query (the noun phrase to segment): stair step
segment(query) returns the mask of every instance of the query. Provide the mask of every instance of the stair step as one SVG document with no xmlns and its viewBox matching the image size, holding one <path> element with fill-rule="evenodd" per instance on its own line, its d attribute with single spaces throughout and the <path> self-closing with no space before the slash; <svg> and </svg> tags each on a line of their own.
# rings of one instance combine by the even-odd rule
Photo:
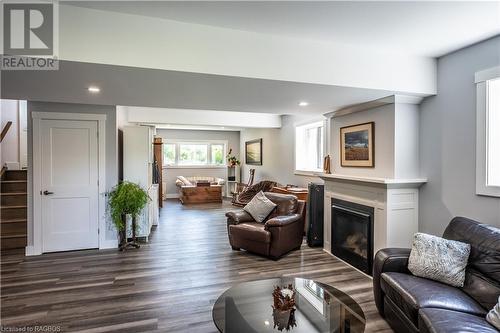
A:
<svg viewBox="0 0 500 333">
<path fill-rule="evenodd" d="M 0 206 L 0 211 L 1 219 L 3 220 L 22 219 L 26 219 L 27 217 L 27 206 L 25 205 L 22 205 L 18 206 Z"/>
<path fill-rule="evenodd" d="M 1 238 L 1 249 L 11 249 L 22 248 L 26 247 L 27 243 L 27 239 L 26 235 L 18 235 L 20 236 L 16 237 Z"/>
<path fill-rule="evenodd" d="M 25 233 L 23 234 L 16 234 L 2 235 L 1 238 L 2 240 L 6 239 L 17 238 L 26 238 L 27 236 L 27 234 Z"/>
<path fill-rule="evenodd" d="M 18 206 L 23 205 L 27 203 L 27 193 L 25 192 L 18 192 L 16 193 L 0 193 L 0 204 L 3 206 Z"/>
<path fill-rule="evenodd" d="M 25 170 L 7 170 L 5 173 L 5 180 L 26 180 L 27 178 L 27 171 Z"/>
<path fill-rule="evenodd" d="M 21 218 L 15 218 L 13 219 L 2 219 L 0 224 L 4 224 L 19 223 L 26 223 L 27 221 L 27 219 Z"/>
<path fill-rule="evenodd" d="M 18 235 L 22 235 L 27 234 L 27 224 L 25 223 L 17 223 L 3 224 L 2 222 L 0 230 L 0 235 L 2 238 L 7 236 L 12 237 Z"/>
<path fill-rule="evenodd" d="M 21 192 L 26 192 L 27 190 L 27 181 L 25 180 L 12 180 L 10 181 L 1 181 L 0 183 L 1 187 L 1 191 L 2 193 Z"/>
</svg>

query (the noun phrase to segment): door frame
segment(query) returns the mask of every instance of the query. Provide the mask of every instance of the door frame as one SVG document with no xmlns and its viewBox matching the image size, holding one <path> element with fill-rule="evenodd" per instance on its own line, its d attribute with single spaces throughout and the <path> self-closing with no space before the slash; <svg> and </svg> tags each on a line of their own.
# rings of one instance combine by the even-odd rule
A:
<svg viewBox="0 0 500 333">
<path fill-rule="evenodd" d="M 109 248 L 110 242 L 106 242 L 106 201 L 105 196 L 106 176 L 105 178 L 106 166 L 105 142 L 106 134 L 106 114 L 100 114 L 68 113 L 46 112 L 32 112 L 33 128 L 32 144 L 33 152 L 33 165 L 32 169 L 33 177 L 33 191 L 32 195 L 33 201 L 33 212 L 32 216 L 33 226 L 33 247 L 27 246 L 27 255 L 38 255 L 43 253 L 42 214 L 42 203 L 41 196 L 42 186 L 41 159 L 42 155 L 41 124 L 41 120 L 69 120 L 92 121 L 97 121 L 98 135 L 98 234 L 98 239 L 99 249 Z"/>
</svg>

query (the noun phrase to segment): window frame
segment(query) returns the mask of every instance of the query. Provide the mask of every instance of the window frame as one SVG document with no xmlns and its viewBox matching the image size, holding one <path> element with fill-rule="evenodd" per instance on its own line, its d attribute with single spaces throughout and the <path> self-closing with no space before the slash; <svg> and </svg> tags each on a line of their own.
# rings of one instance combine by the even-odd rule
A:
<svg viewBox="0 0 500 333">
<path fill-rule="evenodd" d="M 475 73 L 476 93 L 476 194 L 487 196 L 500 197 L 500 186 L 489 185 L 487 181 L 488 173 L 488 148 L 489 136 L 488 131 L 489 127 L 488 120 L 489 107 L 488 90 L 489 81 L 493 80 L 500 79 L 500 66 L 498 66 Z"/>
<path fill-rule="evenodd" d="M 322 128 L 321 132 L 322 140 L 321 139 L 322 145 L 322 150 L 320 153 L 322 161 L 325 155 L 326 157 L 327 147 L 326 141 L 327 139 L 327 132 L 326 134 L 327 127 L 326 120 L 314 120 L 316 121 L 311 121 L 304 123 L 296 124 L 294 132 L 294 174 L 297 175 L 310 176 L 314 176 L 318 174 L 324 172 L 322 167 L 313 170 L 309 170 L 301 168 L 297 168 L 297 131 L 300 127 L 305 130 L 312 128 L 320 127 Z"/>
<path fill-rule="evenodd" d="M 163 165 L 163 168 L 177 169 L 181 169 L 186 168 L 186 169 L 195 168 L 226 168 L 225 157 L 227 153 L 228 145 L 228 140 L 191 140 L 169 139 L 164 139 L 164 144 L 175 144 L 175 164 L 167 164 Z M 207 164 L 179 164 L 180 152 L 180 148 L 181 144 L 207 145 Z M 223 164 L 213 164 L 212 157 L 212 145 L 223 145 Z M 164 154 L 163 148 L 161 153 Z"/>
</svg>

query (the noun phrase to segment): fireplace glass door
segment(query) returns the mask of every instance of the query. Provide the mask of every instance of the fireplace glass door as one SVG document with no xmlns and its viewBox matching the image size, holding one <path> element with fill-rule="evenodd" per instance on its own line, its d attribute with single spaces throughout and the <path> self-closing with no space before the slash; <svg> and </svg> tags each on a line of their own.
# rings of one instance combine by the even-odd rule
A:
<svg viewBox="0 0 500 333">
<path fill-rule="evenodd" d="M 373 239 L 372 235 L 373 225 L 373 208 L 352 203 L 341 200 L 332 199 L 332 234 L 331 240 L 332 254 L 338 257 L 364 272 L 371 275 L 373 252 Z"/>
</svg>

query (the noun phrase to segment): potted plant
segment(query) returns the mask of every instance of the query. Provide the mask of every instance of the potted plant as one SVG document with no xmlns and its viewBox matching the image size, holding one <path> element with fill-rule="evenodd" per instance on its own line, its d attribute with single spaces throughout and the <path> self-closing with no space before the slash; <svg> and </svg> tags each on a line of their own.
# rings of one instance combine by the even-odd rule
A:
<svg viewBox="0 0 500 333">
<path fill-rule="evenodd" d="M 228 154 L 227 153 L 226 158 L 228 162 L 228 166 L 233 167 L 241 164 L 239 160 L 235 157 L 237 156 L 232 155 L 232 148 L 230 148 Z"/>
<path fill-rule="evenodd" d="M 120 244 L 119 249 L 123 251 L 126 247 L 131 246 L 136 248 L 140 247 L 135 238 L 137 225 L 136 221 L 138 216 L 147 203 L 149 199 L 147 192 L 135 183 L 124 181 L 115 186 L 108 194 L 108 201 L 110 209 L 110 213 L 115 226 L 119 232 L 120 238 Z M 130 215 L 132 219 L 132 241 L 127 243 L 126 224 L 126 215 Z"/>
</svg>

